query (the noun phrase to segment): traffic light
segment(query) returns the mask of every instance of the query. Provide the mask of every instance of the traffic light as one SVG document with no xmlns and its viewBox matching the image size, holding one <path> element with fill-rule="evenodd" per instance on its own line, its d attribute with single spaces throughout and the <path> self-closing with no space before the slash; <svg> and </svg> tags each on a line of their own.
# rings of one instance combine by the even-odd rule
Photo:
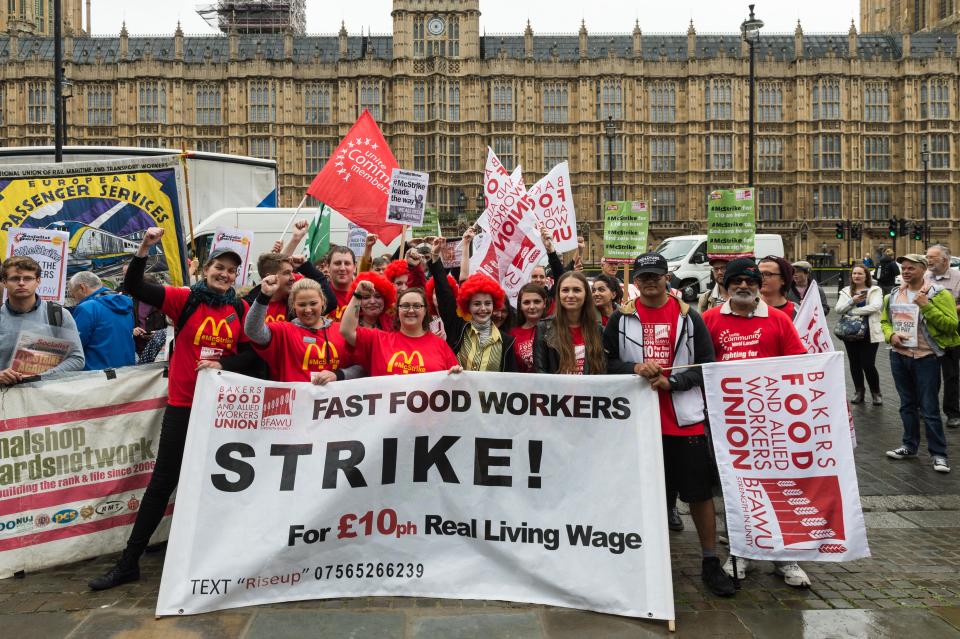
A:
<svg viewBox="0 0 960 639">
<path fill-rule="evenodd" d="M 919 223 L 914 223 L 913 228 L 913 239 L 918 241 L 923 239 L 923 225 Z"/>
<path fill-rule="evenodd" d="M 836 226 L 836 231 L 835 231 L 837 239 L 844 239 L 845 235 L 844 231 L 845 231 L 843 223 L 838 223 L 834 226 Z"/>
<path fill-rule="evenodd" d="M 891 238 L 897 238 L 897 222 L 896 218 L 890 218 L 888 225 L 888 236 Z"/>
<path fill-rule="evenodd" d="M 909 224 L 906 218 L 901 218 L 899 221 L 899 235 L 905 237 L 906 237 L 909 231 Z"/>
</svg>

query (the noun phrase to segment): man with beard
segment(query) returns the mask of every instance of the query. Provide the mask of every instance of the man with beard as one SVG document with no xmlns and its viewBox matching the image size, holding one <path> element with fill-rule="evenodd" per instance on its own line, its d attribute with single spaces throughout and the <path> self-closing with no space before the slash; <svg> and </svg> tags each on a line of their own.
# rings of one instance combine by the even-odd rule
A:
<svg viewBox="0 0 960 639">
<path fill-rule="evenodd" d="M 752 259 L 740 258 L 729 263 L 724 274 L 723 284 L 729 295 L 728 302 L 704 312 L 703 320 L 712 338 L 717 362 L 807 354 L 790 317 L 765 303 L 760 296 L 760 287 L 763 280 L 760 269 Z M 783 577 L 786 584 L 795 587 L 810 586 L 809 578 L 796 562 L 774 562 L 775 573 Z M 737 577 L 743 579 L 749 563 L 747 559 L 737 558 Z M 723 569 L 733 576 L 733 562 L 729 558 Z"/>
</svg>

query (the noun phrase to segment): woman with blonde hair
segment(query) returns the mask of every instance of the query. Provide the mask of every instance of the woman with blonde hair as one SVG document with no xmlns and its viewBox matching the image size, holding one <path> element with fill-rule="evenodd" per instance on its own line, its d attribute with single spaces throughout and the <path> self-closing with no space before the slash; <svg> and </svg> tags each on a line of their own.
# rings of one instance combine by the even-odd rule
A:
<svg viewBox="0 0 960 639">
<path fill-rule="evenodd" d="M 602 344 L 602 328 L 595 304 L 589 296 L 590 286 L 585 276 L 577 271 L 568 271 L 560 277 L 557 288 L 557 311 L 554 317 L 544 320 L 538 325 L 534 341 L 534 369 L 539 373 L 582 374 L 605 374 L 606 362 Z"/>
</svg>

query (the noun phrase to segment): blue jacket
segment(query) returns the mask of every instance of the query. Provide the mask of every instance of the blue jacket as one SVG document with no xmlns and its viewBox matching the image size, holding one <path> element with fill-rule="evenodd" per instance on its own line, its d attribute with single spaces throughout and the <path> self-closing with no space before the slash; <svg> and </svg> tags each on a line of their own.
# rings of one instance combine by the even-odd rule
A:
<svg viewBox="0 0 960 639">
<path fill-rule="evenodd" d="M 85 370 L 98 370 L 136 364 L 136 353 L 132 332 L 134 327 L 133 302 L 129 297 L 114 293 L 105 287 L 102 287 L 73 307 L 73 312 L 85 356 Z"/>
</svg>

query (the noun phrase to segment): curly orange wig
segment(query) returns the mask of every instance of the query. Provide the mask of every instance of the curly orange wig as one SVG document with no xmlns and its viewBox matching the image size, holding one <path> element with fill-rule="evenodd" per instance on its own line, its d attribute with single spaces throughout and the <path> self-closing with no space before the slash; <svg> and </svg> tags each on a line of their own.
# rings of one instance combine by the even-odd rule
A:
<svg viewBox="0 0 960 639">
<path fill-rule="evenodd" d="M 404 275 L 409 275 L 410 272 L 408 262 L 404 260 L 397 259 L 390 262 L 386 267 L 383 274 L 386 279 L 392 283 L 398 277 Z"/>
<path fill-rule="evenodd" d="M 384 300 L 384 313 L 392 311 L 396 302 L 396 290 L 390 281 L 382 275 L 372 271 L 361 273 L 354 279 L 348 293 L 348 297 L 352 297 L 360 281 L 369 281 L 373 283 L 375 289 Z"/>
<path fill-rule="evenodd" d="M 435 281 L 432 277 L 425 285 L 425 290 L 427 298 L 428 307 L 432 316 L 437 314 L 437 310 L 433 302 L 433 300 L 435 289 Z M 447 277 L 447 281 L 449 286 L 452 291 L 454 299 L 456 299 L 459 291 L 459 286 L 456 280 L 452 275 L 448 274 Z"/>
<path fill-rule="evenodd" d="M 492 295 L 495 310 L 499 310 L 503 308 L 505 303 L 505 294 L 503 290 L 497 282 L 488 276 L 480 273 L 477 273 L 472 275 L 461 285 L 457 294 L 457 305 L 461 315 L 465 318 L 469 317 L 469 306 L 471 298 L 477 294 L 484 293 Z"/>
</svg>

